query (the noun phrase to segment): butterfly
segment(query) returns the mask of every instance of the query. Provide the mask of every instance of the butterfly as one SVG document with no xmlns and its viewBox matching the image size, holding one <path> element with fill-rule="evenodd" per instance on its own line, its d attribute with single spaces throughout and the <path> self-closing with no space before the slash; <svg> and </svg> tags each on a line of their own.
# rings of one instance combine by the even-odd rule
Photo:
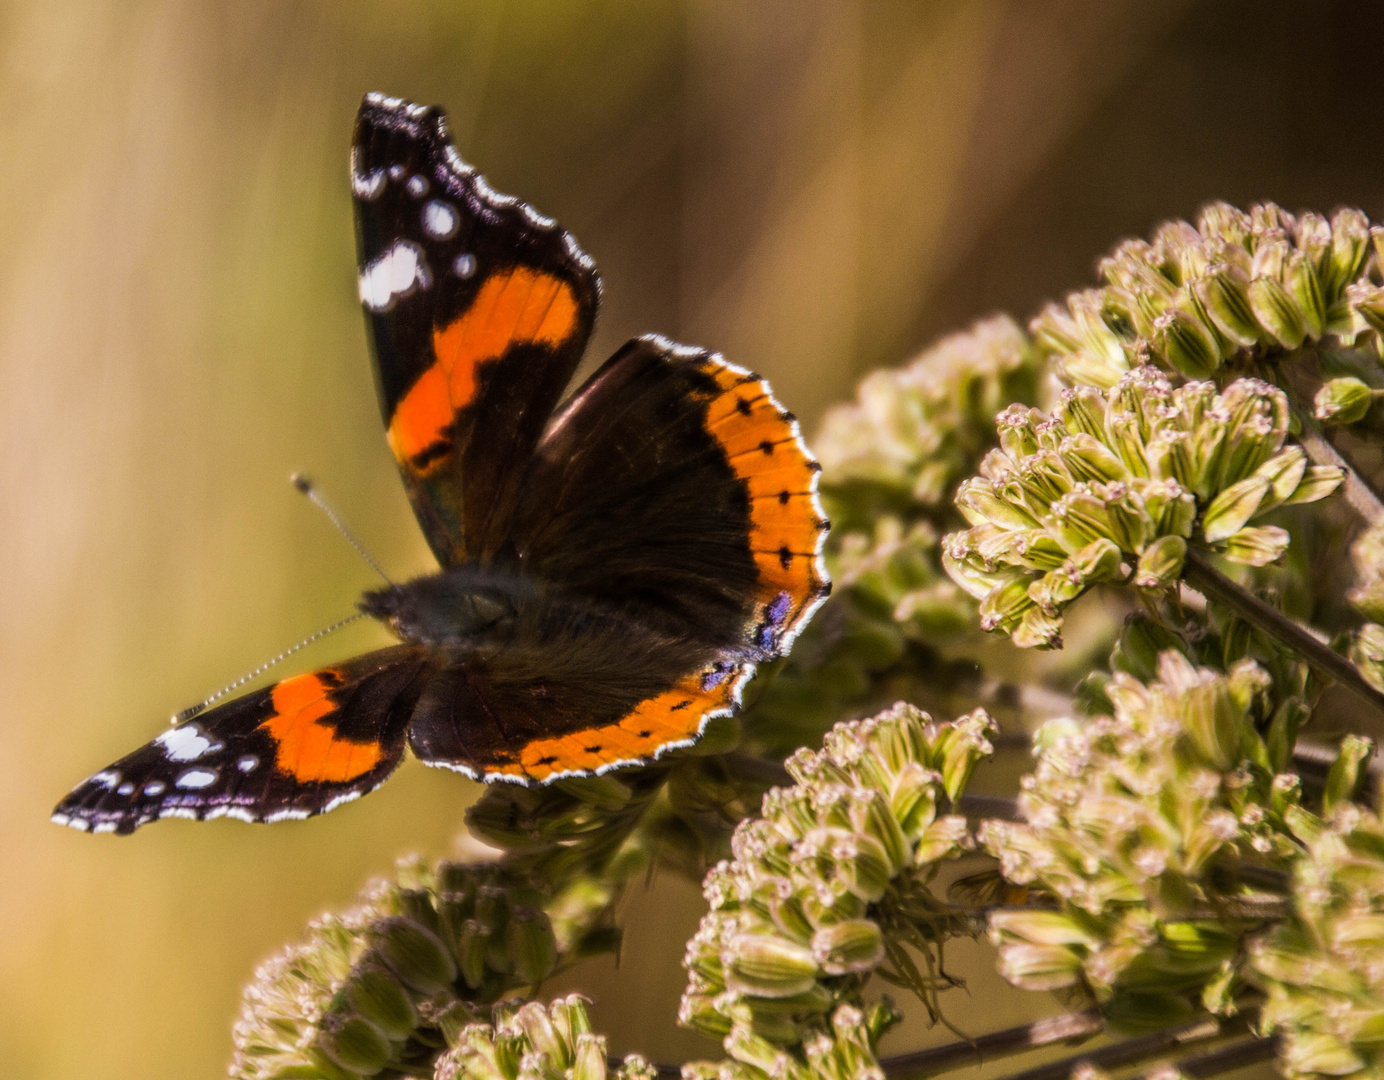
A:
<svg viewBox="0 0 1384 1080">
<path fill-rule="evenodd" d="M 77 786 L 57 807 L 52 819 L 84 831 L 125 833 L 164 816 L 275 821 L 322 813 L 377 788 L 401 762 L 406 746 L 422 761 L 478 779 L 532 784 L 637 765 L 694 742 L 709 719 L 733 712 L 757 664 L 783 654 L 830 590 L 821 551 L 828 527 L 817 495 L 819 466 L 763 379 L 708 352 L 647 335 L 628 342 L 560 405 L 591 334 L 601 294 L 596 267 L 568 232 L 520 201 L 494 192 L 450 145 L 443 111 L 373 94 L 363 101 L 354 130 L 350 176 L 358 232 L 359 280 L 386 437 L 439 572 L 364 594 L 358 606 L 393 631 L 400 643 L 265 687 L 178 724 Z"/>
</svg>

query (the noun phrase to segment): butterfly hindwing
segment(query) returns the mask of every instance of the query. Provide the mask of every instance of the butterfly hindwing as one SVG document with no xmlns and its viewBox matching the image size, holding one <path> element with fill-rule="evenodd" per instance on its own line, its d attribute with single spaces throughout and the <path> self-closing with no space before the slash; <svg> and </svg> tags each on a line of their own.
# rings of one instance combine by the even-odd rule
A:
<svg viewBox="0 0 1384 1080">
<path fill-rule="evenodd" d="M 538 448 L 516 517 L 513 541 L 526 571 L 586 596 L 635 607 L 641 617 L 747 658 L 764 659 L 786 652 L 798 630 L 830 590 L 821 551 L 828 526 L 817 495 L 819 467 L 801 439 L 795 419 L 777 403 L 764 380 L 707 352 L 644 336 L 622 347 L 563 407 Z"/>
<path fill-rule="evenodd" d="M 420 700 L 408 737 L 412 750 L 425 763 L 449 768 L 486 781 L 539 782 L 646 762 L 695 740 L 709 718 L 736 711 L 743 685 L 753 671 L 752 663 L 733 664 L 715 659 L 713 650 L 670 639 L 635 643 L 615 625 L 597 622 L 574 634 L 558 627 L 534 650 L 504 650 L 487 657 L 471 656 L 433 678 Z"/>
<path fill-rule="evenodd" d="M 390 775 L 401 759 L 408 720 L 421 690 L 424 654 L 414 646 L 397 646 L 286 680 L 234 700 L 169 729 L 149 743 L 78 785 L 55 809 L 54 820 L 82 830 L 127 833 L 156 818 L 181 816 L 197 819 L 228 816 L 250 821 L 272 821 L 320 814 L 375 788 Z"/>
<path fill-rule="evenodd" d="M 358 230 L 361 296 L 374 349 L 378 391 L 388 437 L 418 519 L 438 559 L 445 566 L 491 556 L 504 533 L 530 455 L 582 355 L 595 318 L 600 284 L 593 264 L 566 231 L 513 198 L 496 194 L 457 154 L 449 142 L 442 111 L 369 94 L 358 115 L 352 150 L 352 184 Z"/>
</svg>

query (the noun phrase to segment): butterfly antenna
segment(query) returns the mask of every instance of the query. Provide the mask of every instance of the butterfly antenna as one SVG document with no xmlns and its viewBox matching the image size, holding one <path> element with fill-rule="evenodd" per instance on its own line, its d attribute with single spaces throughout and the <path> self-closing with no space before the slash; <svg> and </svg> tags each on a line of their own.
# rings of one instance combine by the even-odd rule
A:
<svg viewBox="0 0 1384 1080">
<path fill-rule="evenodd" d="M 221 698 L 241 687 L 307 646 L 336 631 L 366 616 L 364 612 L 357 612 L 310 635 L 244 675 L 198 703 L 183 709 L 173 715 L 170 722 L 175 725 L 180 724 L 198 715 Z"/>
<path fill-rule="evenodd" d="M 326 502 L 310 479 L 300 473 L 293 473 L 290 478 L 292 485 L 324 513 L 342 536 L 347 540 L 370 567 L 390 586 L 394 584 L 354 535 L 347 527 L 332 507 Z"/>
</svg>

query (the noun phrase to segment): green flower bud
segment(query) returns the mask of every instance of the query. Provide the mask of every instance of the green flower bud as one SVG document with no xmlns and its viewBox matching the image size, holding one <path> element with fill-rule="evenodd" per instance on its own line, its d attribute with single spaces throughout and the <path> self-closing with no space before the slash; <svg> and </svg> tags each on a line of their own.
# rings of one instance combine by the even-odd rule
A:
<svg viewBox="0 0 1384 1080">
<path fill-rule="evenodd" d="M 1035 606 L 1026 611 L 1018 626 L 1011 631 L 1011 638 L 1014 644 L 1021 648 L 1058 649 L 1062 647 L 1061 628 L 1062 623 L 1060 617 L 1049 615 Z"/>
<path fill-rule="evenodd" d="M 684 993 L 679 1006 L 678 1021 L 681 1026 L 718 1040 L 730 1032 L 732 1024 L 731 1019 L 717 1008 L 715 996 L 700 994 Z"/>
<path fill-rule="evenodd" d="M 381 1071 L 390 1061 L 391 1049 L 389 1042 L 377 1027 L 361 1016 L 329 1013 L 324 1020 L 315 1042 L 317 1049 L 331 1062 L 352 1073 L 364 1076 L 372 1076 Z"/>
<path fill-rule="evenodd" d="M 911 838 L 918 836 L 936 817 L 937 782 L 940 778 L 938 774 L 915 762 L 910 762 L 901 769 L 895 779 L 890 796 L 891 809 L 905 834 Z"/>
<path fill-rule="evenodd" d="M 869 919 L 855 919 L 818 930 L 812 939 L 811 952 L 824 973 L 831 975 L 864 974 L 870 972 L 881 963 L 884 957 L 883 936 L 878 925 Z"/>
<path fill-rule="evenodd" d="M 433 932 L 407 918 L 397 916 L 380 920 L 372 926 L 371 933 L 377 953 L 387 966 L 408 986 L 422 993 L 431 994 L 449 988 L 457 974 L 456 965 L 443 943 Z"/>
<path fill-rule="evenodd" d="M 939 818 L 925 830 L 915 849 L 914 865 L 921 868 L 944 858 L 954 857 L 962 853 L 963 845 L 968 844 L 968 826 L 965 816 L 950 815 Z"/>
<path fill-rule="evenodd" d="M 575 1058 L 570 1074 L 570 1080 L 606 1080 L 607 1070 L 606 1044 L 604 1039 L 589 1033 L 585 1033 L 577 1037 Z"/>
<path fill-rule="evenodd" d="M 506 927 L 507 941 L 513 972 L 523 983 L 534 984 L 547 977 L 556 966 L 558 947 L 551 923 L 547 914 L 540 910 L 524 907 L 515 909 Z"/>
<path fill-rule="evenodd" d="M 1360 379 L 1352 377 L 1341 377 L 1326 381 L 1316 394 L 1314 401 L 1314 415 L 1319 419 L 1341 424 L 1350 424 L 1362 419 L 1368 411 L 1376 393 Z"/>
<path fill-rule="evenodd" d="M 1220 263 L 1212 266 L 1207 275 L 1194 283 L 1193 291 L 1218 330 L 1231 342 L 1245 348 L 1254 346 L 1261 339 L 1262 331 L 1248 299 L 1248 276 L 1242 269 L 1232 264 Z"/>
<path fill-rule="evenodd" d="M 818 974 L 818 966 L 810 949 L 780 937 L 763 934 L 742 933 L 735 936 L 725 947 L 722 957 L 728 987 L 739 992 L 769 998 L 788 997 L 807 992 L 813 986 Z"/>
<path fill-rule="evenodd" d="M 1081 977 L 1081 965 L 1077 953 L 1070 948 L 1054 945 L 1010 944 L 1001 947 L 997 966 L 1002 977 L 1019 988 L 1030 990 L 1055 990 L 1077 985 Z"/>
<path fill-rule="evenodd" d="M 502 1012 L 497 1013 L 497 1032 L 520 1036 L 526 1040 L 531 1050 L 522 1054 L 526 1060 L 532 1052 L 546 1058 L 549 1068 L 559 1073 L 571 1065 L 574 1048 L 561 1036 L 548 1011 L 540 1002 L 532 1001 L 522 1005 L 506 1018 Z"/>
<path fill-rule="evenodd" d="M 1337 211 L 1331 222 L 1332 246 L 1329 271 L 1324 275 L 1323 286 L 1325 294 L 1329 297 L 1336 297 L 1346 284 L 1352 281 L 1361 274 L 1370 250 L 1371 231 L 1367 217 L 1358 210 L 1344 208 Z"/>
<path fill-rule="evenodd" d="M 1179 581 L 1185 561 L 1187 549 L 1186 541 L 1181 536 L 1167 535 L 1153 542 L 1140 556 L 1134 578 L 1134 585 L 1147 589 L 1161 589 L 1170 587 Z"/>
<path fill-rule="evenodd" d="M 1314 270 L 1310 256 L 1300 251 L 1294 251 L 1289 255 L 1285 269 L 1284 284 L 1300 315 L 1307 335 L 1313 339 L 1320 338 L 1325 328 L 1326 310 L 1320 283 Z"/>
<path fill-rule="evenodd" d="M 981 628 L 987 631 L 1009 630 L 1021 621 L 1025 612 L 1033 608 L 1034 604 L 1028 593 L 1028 583 L 1023 577 L 1013 577 L 984 596 L 978 612 Z"/>
<path fill-rule="evenodd" d="M 1303 479 L 1290 497 L 1285 500 L 1284 505 L 1294 505 L 1317 501 L 1333 493 L 1342 482 L 1345 475 L 1344 469 L 1332 466 L 1313 466 L 1306 469 Z"/>
<path fill-rule="evenodd" d="M 408 994 L 396 978 L 383 967 L 363 963 L 354 970 L 340 992 L 354 1012 L 370 1022 L 388 1037 L 398 1039 L 406 1038 L 418 1026 L 418 1014 Z"/>
<path fill-rule="evenodd" d="M 1274 527 L 1246 527 L 1227 538 L 1219 548 L 1228 560 L 1244 565 L 1264 566 L 1279 560 L 1287 550 L 1291 538 L 1285 529 Z"/>
<path fill-rule="evenodd" d="M 1293 299 L 1277 279 L 1262 275 L 1250 281 L 1247 292 L 1250 305 L 1259 323 L 1286 349 L 1293 350 L 1301 346 L 1307 332 L 1303 318 Z"/>
<path fill-rule="evenodd" d="M 1374 742 L 1371 738 L 1351 734 L 1342 740 L 1337 758 L 1329 770 L 1323 794 L 1323 814 L 1328 815 L 1339 805 L 1350 803 L 1356 799 L 1367 776 L 1365 766 L 1374 751 Z"/>
<path fill-rule="evenodd" d="M 1099 940 L 1067 914 L 1053 911 L 996 911 L 989 914 L 988 921 L 991 940 L 999 948 L 1017 941 L 1040 945 L 1078 945 L 1089 948 L 1098 944 Z"/>
<path fill-rule="evenodd" d="M 1156 353 L 1176 370 L 1191 378 L 1204 378 L 1218 368 L 1221 358 L 1214 332 L 1191 313 L 1179 308 L 1169 308 L 1154 321 L 1151 343 Z"/>
<path fill-rule="evenodd" d="M 1226 539 L 1244 527 L 1257 511 L 1270 487 L 1268 479 L 1255 474 L 1224 489 L 1211 503 L 1204 514 L 1202 524 L 1203 535 L 1207 542 L 1213 544 Z"/>
</svg>

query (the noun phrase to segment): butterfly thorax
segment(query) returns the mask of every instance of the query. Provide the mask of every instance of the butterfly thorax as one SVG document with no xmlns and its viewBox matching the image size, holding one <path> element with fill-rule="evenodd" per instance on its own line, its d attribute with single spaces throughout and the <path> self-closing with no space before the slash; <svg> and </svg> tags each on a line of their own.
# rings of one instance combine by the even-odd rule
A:
<svg viewBox="0 0 1384 1080">
<path fill-rule="evenodd" d="M 539 590 L 524 577 L 478 564 L 462 564 L 403 584 L 365 593 L 358 605 L 363 612 L 385 623 L 401 640 L 411 643 L 454 648 L 478 647 L 511 638 L 519 625 L 533 620 L 543 603 Z"/>
</svg>

